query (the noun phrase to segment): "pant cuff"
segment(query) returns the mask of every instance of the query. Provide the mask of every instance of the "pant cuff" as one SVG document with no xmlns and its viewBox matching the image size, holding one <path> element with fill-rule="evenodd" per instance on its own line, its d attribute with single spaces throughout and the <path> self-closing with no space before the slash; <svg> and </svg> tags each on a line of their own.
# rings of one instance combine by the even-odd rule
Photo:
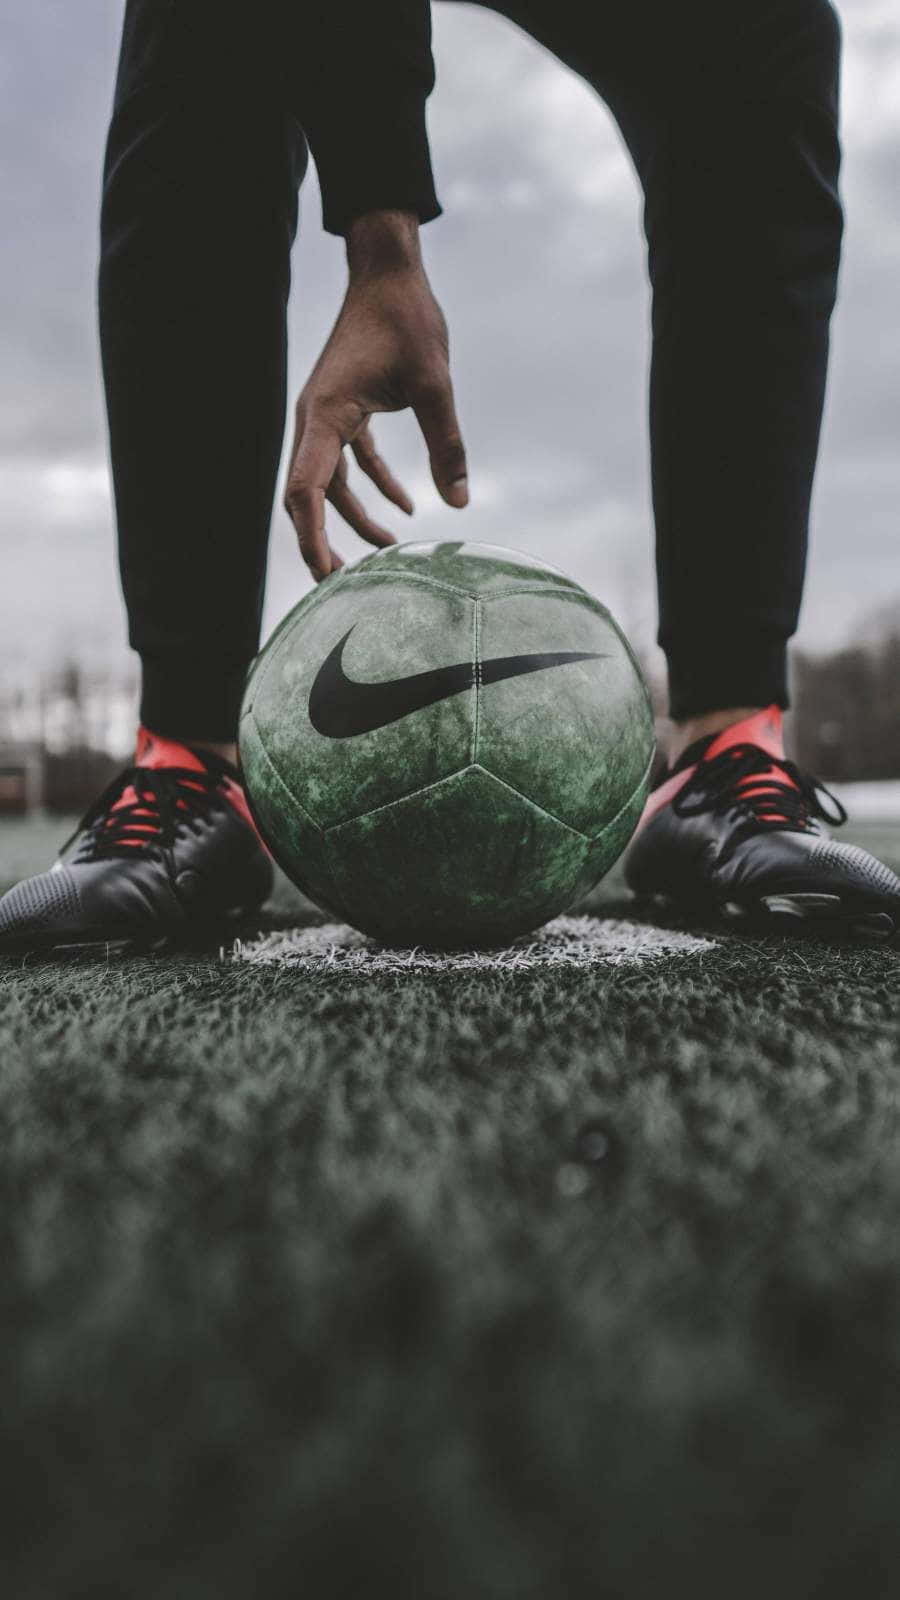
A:
<svg viewBox="0 0 900 1600">
<path fill-rule="evenodd" d="M 787 644 L 783 639 L 740 638 L 737 634 L 725 640 L 701 641 L 702 649 L 693 644 L 688 650 L 673 646 L 666 647 L 669 681 L 669 716 L 676 721 L 731 707 L 780 705 L 783 709 L 789 706 Z"/>
<path fill-rule="evenodd" d="M 142 659 L 142 690 L 140 712 L 142 724 L 155 732 L 184 740 L 201 739 L 228 743 L 236 739 L 240 707 L 250 662 L 218 664 L 194 657 L 190 658 Z"/>
</svg>

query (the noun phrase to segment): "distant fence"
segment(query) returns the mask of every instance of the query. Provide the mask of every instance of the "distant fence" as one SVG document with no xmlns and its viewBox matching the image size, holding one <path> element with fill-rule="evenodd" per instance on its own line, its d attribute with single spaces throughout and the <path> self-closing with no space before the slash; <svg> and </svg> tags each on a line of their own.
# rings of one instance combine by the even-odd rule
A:
<svg viewBox="0 0 900 1600">
<path fill-rule="evenodd" d="M 7 682 L 0 694 L 0 815 L 13 815 L 44 808 L 51 812 L 72 814 L 84 811 L 123 765 L 134 737 L 138 687 L 134 681 L 113 673 L 89 673 L 71 661 L 45 677 L 24 679 L 16 686 Z"/>
<path fill-rule="evenodd" d="M 45 759 L 43 750 L 35 742 L 0 744 L 0 814 L 24 814 L 40 807 L 44 802 Z"/>
<path fill-rule="evenodd" d="M 843 782 L 900 778 L 900 628 L 867 645 L 815 657 L 797 651 L 793 663 L 793 745 L 798 763 L 823 777 Z"/>
<path fill-rule="evenodd" d="M 137 701 L 136 684 L 114 678 L 91 677 L 71 663 L 42 682 L 0 697 L 0 815 L 23 814 L 43 807 L 53 812 L 78 813 L 87 808 L 124 762 L 134 733 Z M 816 657 L 796 650 L 792 660 L 793 708 L 791 716 L 791 748 L 799 764 L 825 779 L 841 783 L 900 779 L 900 625 L 891 623 L 858 647 Z M 665 705 L 665 688 L 654 666 L 649 672 L 656 711 L 661 714 Z"/>
<path fill-rule="evenodd" d="M 58 813 L 81 813 L 94 801 L 123 765 L 122 761 L 104 752 L 87 748 L 50 755 L 46 759 L 43 802 L 46 809 Z"/>
<path fill-rule="evenodd" d="M 0 816 L 23 815 L 42 808 L 55 813 L 70 814 L 83 812 L 122 766 L 122 761 L 105 752 L 86 748 L 78 748 L 60 753 L 49 753 L 39 747 L 0 746 Z"/>
</svg>

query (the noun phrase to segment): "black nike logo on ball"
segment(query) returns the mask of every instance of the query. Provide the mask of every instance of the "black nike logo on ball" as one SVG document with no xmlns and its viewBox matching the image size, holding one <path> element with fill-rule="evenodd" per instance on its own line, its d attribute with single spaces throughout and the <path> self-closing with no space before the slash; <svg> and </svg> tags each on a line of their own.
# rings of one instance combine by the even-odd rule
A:
<svg viewBox="0 0 900 1600">
<path fill-rule="evenodd" d="M 328 738 L 347 738 L 373 731 L 473 687 L 475 683 L 475 664 L 468 662 L 433 669 L 394 680 L 366 683 L 352 680 L 345 674 L 342 657 L 352 627 L 336 645 L 321 665 L 312 686 L 309 699 L 309 720 L 317 732 Z M 478 670 L 480 683 L 488 684 L 581 661 L 601 659 L 597 652 L 548 652 L 495 658 L 481 663 Z"/>
</svg>

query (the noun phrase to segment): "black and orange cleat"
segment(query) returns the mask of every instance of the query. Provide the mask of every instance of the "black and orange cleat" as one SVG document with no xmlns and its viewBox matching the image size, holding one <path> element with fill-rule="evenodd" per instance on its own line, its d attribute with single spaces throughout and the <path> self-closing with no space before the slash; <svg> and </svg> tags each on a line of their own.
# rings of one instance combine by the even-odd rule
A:
<svg viewBox="0 0 900 1600">
<path fill-rule="evenodd" d="M 273 875 L 269 857 L 252 820 L 237 768 L 218 756 L 139 729 L 135 764 L 121 773 L 92 806 L 50 870 L 20 882 L 0 899 L 0 955 L 94 946 L 156 947 L 256 910 L 271 891 Z"/>
<path fill-rule="evenodd" d="M 636 895 L 672 901 L 697 912 L 715 911 L 730 919 L 747 919 L 780 931 L 797 923 L 874 940 L 888 939 L 900 929 L 900 877 L 861 847 L 833 842 L 827 827 L 847 821 L 843 807 L 820 782 L 805 775 L 784 756 L 781 712 L 773 706 L 692 745 L 653 790 L 626 859 L 626 880 Z"/>
</svg>

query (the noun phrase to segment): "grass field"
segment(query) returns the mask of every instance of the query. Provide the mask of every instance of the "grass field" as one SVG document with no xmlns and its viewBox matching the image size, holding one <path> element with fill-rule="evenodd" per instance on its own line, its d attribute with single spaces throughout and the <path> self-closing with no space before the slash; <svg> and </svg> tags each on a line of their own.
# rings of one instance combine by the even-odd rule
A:
<svg viewBox="0 0 900 1600">
<path fill-rule="evenodd" d="M 900 1579 L 900 1042 L 897 950 L 717 935 L 653 959 L 578 967 L 371 971 L 257 965 L 210 950 L 125 960 L 7 963 L 0 971 L 2 1469 L 10 1600 L 230 1600 L 239 1597 L 423 1597 L 427 1600 L 552 1600 L 669 1594 L 833 1600 L 894 1594 Z M 33 826 L 9 829 L 6 876 L 43 866 L 48 838 Z M 900 825 L 869 823 L 863 838 L 900 868 Z M 282 889 L 269 926 L 322 920 Z M 615 877 L 587 910 L 633 918 Z"/>
</svg>

